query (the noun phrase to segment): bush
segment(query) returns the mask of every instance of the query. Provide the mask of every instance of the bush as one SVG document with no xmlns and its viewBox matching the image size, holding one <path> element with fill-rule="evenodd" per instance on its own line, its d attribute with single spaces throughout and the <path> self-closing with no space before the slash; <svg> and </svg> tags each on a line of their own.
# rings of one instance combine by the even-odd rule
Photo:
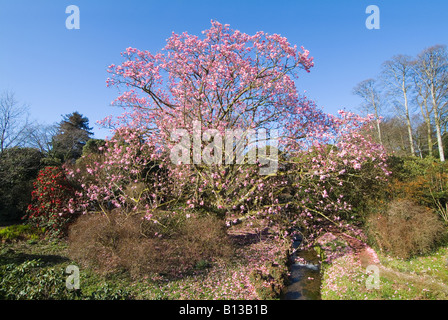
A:
<svg viewBox="0 0 448 320">
<path fill-rule="evenodd" d="M 31 200 L 31 193 L 33 189 L 33 183 L 39 171 L 42 167 L 41 162 L 43 155 L 40 151 L 32 148 L 16 148 L 6 149 L 0 156 L 0 221 L 18 222 L 22 216 L 26 213 L 27 207 Z"/>
<path fill-rule="evenodd" d="M 37 179 L 34 183 L 34 189 L 32 192 L 32 203 L 28 207 L 27 216 L 28 220 L 33 226 L 40 227 L 44 227 L 48 236 L 53 237 L 60 237 L 66 234 L 68 224 L 76 217 L 74 213 L 69 212 L 69 201 L 74 197 L 75 191 L 61 168 L 57 167 L 47 167 L 39 172 Z"/>
<path fill-rule="evenodd" d="M 399 158 L 395 157 L 392 162 L 394 175 L 388 189 L 389 198 L 393 198 L 397 197 L 409 199 L 417 204 L 436 210 L 444 220 L 448 224 L 448 165 L 430 157 L 424 159 L 412 158 Z"/>
<path fill-rule="evenodd" d="M 210 261 L 217 257 L 227 257 L 231 252 L 231 246 L 224 228 L 223 221 L 213 217 L 194 217 L 186 218 L 185 215 L 170 213 L 160 213 L 154 216 L 160 219 L 149 221 L 136 216 L 126 216 L 118 211 L 107 216 L 96 214 L 86 214 L 82 216 L 70 227 L 69 236 L 69 253 L 71 258 L 102 273 L 109 273 L 121 270 L 128 271 L 134 276 L 157 274 L 175 276 L 191 270 L 196 266 L 206 261 Z"/>
<path fill-rule="evenodd" d="M 444 230 L 444 226 L 435 212 L 428 208 L 418 205 L 411 201 L 406 199 L 393 200 L 385 209 L 379 209 L 379 212 L 373 214 L 367 219 L 368 235 L 377 245 L 381 250 L 401 258 L 407 259 L 414 255 L 428 253 L 437 243 L 442 237 Z"/>
<path fill-rule="evenodd" d="M 82 149 L 82 156 L 89 154 L 98 154 L 102 153 L 100 150 L 100 148 L 104 147 L 106 143 L 106 141 L 102 139 L 95 139 L 91 138 L 93 139 L 88 140 Z"/>
</svg>

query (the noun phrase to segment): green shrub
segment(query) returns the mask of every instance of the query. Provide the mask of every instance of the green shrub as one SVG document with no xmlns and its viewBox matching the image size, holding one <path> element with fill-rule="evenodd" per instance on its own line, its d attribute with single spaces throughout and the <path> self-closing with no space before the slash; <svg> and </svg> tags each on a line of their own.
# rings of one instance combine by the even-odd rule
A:
<svg viewBox="0 0 448 320">
<path fill-rule="evenodd" d="M 91 154 L 99 154 L 101 153 L 100 148 L 105 146 L 106 142 L 105 140 L 101 139 L 95 139 L 91 138 L 93 139 L 88 140 L 82 149 L 82 155 Z"/>
<path fill-rule="evenodd" d="M 33 182 L 37 174 L 41 167 L 41 161 L 43 154 L 38 150 L 31 148 L 24 148 L 14 147 L 3 151 L 0 156 L 0 221 L 20 221 L 20 218 L 26 213 L 27 207 L 31 200 L 31 192 L 33 188 Z"/>
</svg>

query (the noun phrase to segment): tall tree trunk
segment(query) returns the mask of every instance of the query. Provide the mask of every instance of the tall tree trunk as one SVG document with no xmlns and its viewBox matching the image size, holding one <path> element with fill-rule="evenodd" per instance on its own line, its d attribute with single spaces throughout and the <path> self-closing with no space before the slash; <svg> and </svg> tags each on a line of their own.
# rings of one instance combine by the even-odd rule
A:
<svg viewBox="0 0 448 320">
<path fill-rule="evenodd" d="M 441 130 L 441 122 L 439 116 L 436 116 L 435 114 L 435 123 L 437 138 L 438 148 L 440 157 L 440 161 L 444 162 L 445 160 L 443 144 Z"/>
<path fill-rule="evenodd" d="M 418 87 L 419 91 L 419 95 L 422 99 L 422 101 L 417 101 L 419 105 L 421 110 L 421 114 L 423 117 L 426 124 L 427 133 L 428 153 L 428 154 L 431 158 L 433 155 L 433 141 L 432 137 L 431 118 L 431 113 L 429 109 L 428 108 L 428 95 L 424 93 L 423 92 L 424 89 L 415 82 Z"/>
<path fill-rule="evenodd" d="M 442 139 L 440 124 L 440 120 L 438 119 L 439 120 L 435 121 L 437 134 L 438 148 L 440 156 L 440 161 L 444 162 L 445 160 L 443 144 Z"/>
<path fill-rule="evenodd" d="M 377 127 L 379 142 L 382 146 L 383 144 L 381 131 L 380 122 L 380 121 L 377 117 Z"/>
<path fill-rule="evenodd" d="M 371 94 L 371 102 L 374 108 L 375 115 L 377 124 L 377 127 L 379 142 L 382 146 L 383 144 L 381 130 L 380 123 L 380 119 L 379 115 L 378 106 L 377 106 L 373 92 Z"/>
<path fill-rule="evenodd" d="M 433 87 L 431 91 L 433 108 L 434 118 L 434 122 L 436 129 L 437 140 L 439 153 L 440 161 L 444 162 L 445 161 L 444 150 L 441 131 L 441 121 L 440 116 L 438 110 L 438 105 L 435 96 L 434 88 Z"/>
<path fill-rule="evenodd" d="M 409 139 L 411 154 L 413 156 L 415 156 L 414 142 L 413 139 L 411 122 L 409 112 L 408 99 L 407 95 L 407 91 L 405 83 L 405 80 L 403 80 L 402 85 L 402 90 L 404 98 L 405 115 L 406 117 L 407 126 Z M 404 76 L 403 79 L 405 79 Z"/>
<path fill-rule="evenodd" d="M 427 136 L 428 148 L 429 156 L 432 157 L 433 155 L 433 145 L 432 134 L 432 130 L 431 125 L 429 117 L 428 119 L 425 119 L 425 120 L 427 127 Z"/>
</svg>

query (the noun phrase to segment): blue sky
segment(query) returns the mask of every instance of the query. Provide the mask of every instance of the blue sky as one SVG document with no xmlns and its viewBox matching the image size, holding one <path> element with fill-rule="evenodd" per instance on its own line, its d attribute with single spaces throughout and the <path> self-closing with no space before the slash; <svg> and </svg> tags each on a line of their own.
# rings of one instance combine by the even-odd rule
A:
<svg viewBox="0 0 448 320">
<path fill-rule="evenodd" d="M 119 114 L 121 110 L 110 106 L 110 102 L 118 95 L 116 88 L 106 88 L 107 65 L 121 63 L 120 53 L 129 46 L 155 52 L 161 49 L 172 32 L 197 34 L 210 27 L 210 20 L 216 20 L 248 34 L 252 34 L 260 30 L 285 36 L 291 44 L 305 47 L 315 59 L 315 66 L 309 74 L 303 73 L 297 82 L 299 93 L 304 91 L 328 112 L 333 113 L 342 108 L 353 110 L 360 104 L 360 100 L 352 94 L 352 89 L 358 82 L 378 75 L 381 63 L 397 54 L 415 55 L 425 48 L 437 44 L 448 44 L 448 0 L 407 1 L 399 0 L 315 0 L 311 1 L 293 0 L 288 1 L 216 0 L 139 1 L 56 0 L 0 0 L 0 91 L 9 90 L 14 92 L 18 100 L 29 105 L 32 119 L 44 124 L 49 124 L 60 121 L 62 115 L 77 111 L 88 117 L 97 138 L 104 138 L 109 132 L 99 129 L 95 122 L 111 114 Z M 68 30 L 65 26 L 65 20 L 70 15 L 64 12 L 68 5 L 78 5 L 80 12 L 80 30 Z M 365 21 L 369 15 L 365 13 L 366 7 L 373 4 L 380 8 L 380 30 L 370 30 L 365 27 Z"/>
</svg>

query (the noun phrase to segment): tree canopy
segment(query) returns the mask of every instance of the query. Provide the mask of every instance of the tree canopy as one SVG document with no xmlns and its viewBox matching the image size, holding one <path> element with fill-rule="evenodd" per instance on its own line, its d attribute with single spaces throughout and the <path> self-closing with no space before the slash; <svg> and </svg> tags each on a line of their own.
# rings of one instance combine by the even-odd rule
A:
<svg viewBox="0 0 448 320">
<path fill-rule="evenodd" d="M 84 146 L 93 134 L 92 129 L 89 125 L 89 119 L 76 111 L 72 113 L 63 116 L 63 120 L 57 125 L 57 132 L 53 138 L 53 154 L 63 162 L 68 161 L 73 161 L 82 156 L 82 150 Z"/>
</svg>

